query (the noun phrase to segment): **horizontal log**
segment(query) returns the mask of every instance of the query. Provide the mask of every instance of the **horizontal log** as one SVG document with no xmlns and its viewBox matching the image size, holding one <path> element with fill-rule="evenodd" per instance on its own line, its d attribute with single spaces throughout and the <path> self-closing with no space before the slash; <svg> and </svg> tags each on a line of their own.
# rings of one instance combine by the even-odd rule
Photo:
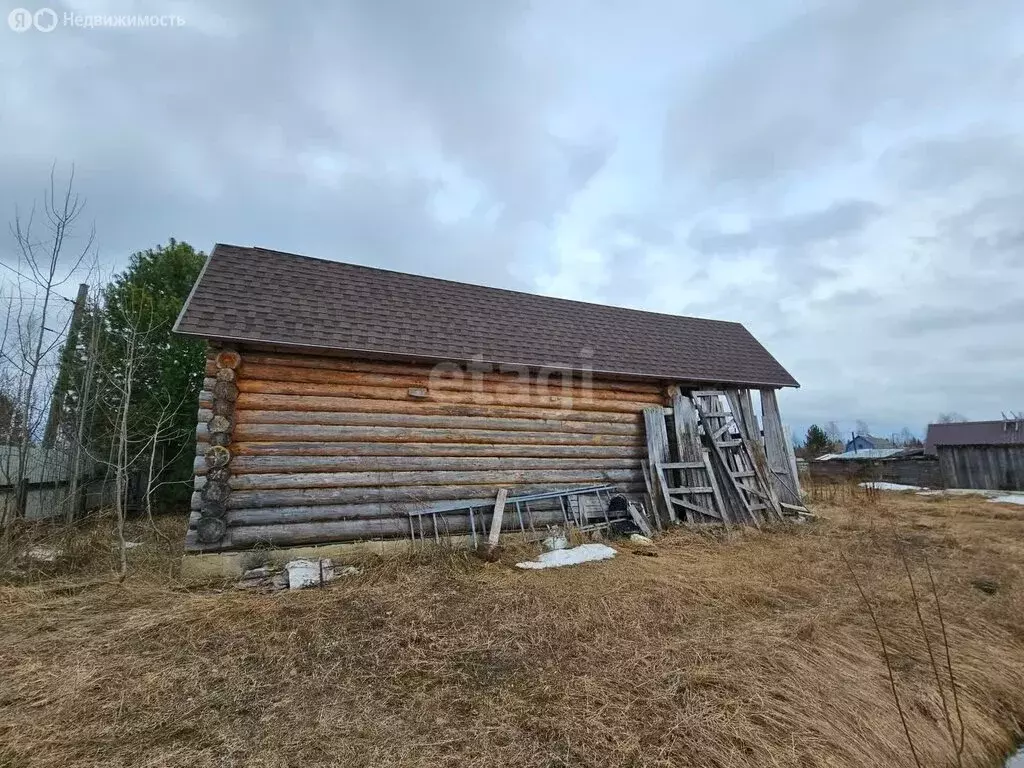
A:
<svg viewBox="0 0 1024 768">
<path fill-rule="evenodd" d="M 477 485 L 537 484 L 546 482 L 592 484 L 624 482 L 638 482 L 643 479 L 639 469 L 593 469 L 576 467 L 572 469 L 528 469 L 447 471 L 442 470 L 362 472 L 315 472 L 307 473 L 293 472 L 232 475 L 227 483 L 232 491 L 283 489 L 377 487 Z M 220 500 L 222 496 L 221 486 L 211 483 L 204 490 L 210 499 Z"/>
<path fill-rule="evenodd" d="M 607 458 L 545 458 L 537 457 L 513 458 L 495 457 L 353 456 L 238 456 L 231 462 L 230 475 L 291 472 L 374 472 L 439 470 L 446 471 L 469 470 L 532 469 L 584 469 L 588 470 L 625 469 L 639 470 L 639 457 Z M 208 467 L 204 459 L 196 458 L 195 468 L 196 474 L 207 474 Z"/>
<path fill-rule="evenodd" d="M 344 520 L 309 523 L 292 523 L 275 525 L 236 527 L 231 529 L 230 540 L 232 548 L 240 548 L 260 546 L 285 546 L 359 540 L 409 538 L 409 520 L 395 517 L 372 520 Z M 438 535 L 442 537 L 450 535 L 463 535 L 469 532 L 468 516 L 453 516 L 438 520 Z M 423 534 L 425 539 L 434 540 L 434 530 L 429 520 L 423 520 Z M 555 524 L 562 519 L 553 512 L 545 513 L 548 523 L 543 523 L 539 514 L 536 525 Z M 478 535 L 482 540 L 486 536 L 477 524 Z M 420 533 L 417 525 L 417 538 Z"/>
<path fill-rule="evenodd" d="M 505 418 L 546 419 L 610 423 L 638 423 L 638 413 L 629 411 L 578 410 L 560 407 L 533 407 L 525 406 L 427 402 L 416 400 L 387 400 L 299 395 L 282 395 L 242 392 L 236 402 L 236 410 L 277 410 L 314 412 L 375 413 Z"/>
<path fill-rule="evenodd" d="M 396 517 L 406 519 L 409 511 L 421 511 L 430 506 L 442 504 L 469 504 L 480 499 L 440 500 L 439 501 L 380 504 L 356 504 L 265 508 L 231 510 L 227 516 L 228 526 L 265 525 L 275 525 L 289 523 L 341 520 L 367 520 Z M 557 500 L 545 500 L 519 506 L 522 513 L 522 528 L 531 529 L 531 515 L 534 529 L 541 525 L 540 513 L 556 513 L 559 520 L 563 517 L 562 509 Z M 520 529 L 519 515 L 513 503 L 509 502 L 502 529 Z M 473 512 L 489 519 L 491 510 L 484 507 L 476 507 Z M 466 514 L 459 510 L 443 513 L 446 517 Z M 429 525 L 429 518 L 425 518 L 425 525 Z M 198 512 L 194 517 L 198 520 Z"/>
<path fill-rule="evenodd" d="M 295 367 L 254 365 L 247 365 L 243 374 L 245 379 L 265 381 L 395 388 L 405 390 L 409 388 L 425 388 L 432 390 L 469 392 L 474 391 L 508 394 L 532 393 L 579 397 L 592 393 L 592 399 L 661 402 L 663 395 L 659 386 L 649 386 L 624 390 L 597 380 L 564 379 L 561 375 L 520 377 L 513 375 L 478 375 L 458 373 L 431 374 L 430 369 L 422 369 L 415 374 L 337 371 Z"/>
<path fill-rule="evenodd" d="M 320 425 L 276 425 L 238 424 L 233 431 L 233 440 L 241 442 L 263 441 L 350 442 L 444 442 L 529 444 L 534 443 L 569 445 L 638 445 L 643 441 L 640 435 L 614 435 L 549 432 L 532 432 L 461 429 L 422 429 L 398 427 L 355 427 Z"/>
<path fill-rule="evenodd" d="M 246 371 L 271 366 L 327 372 L 360 372 L 374 374 L 417 376 L 429 375 L 431 371 L 436 371 L 435 377 L 452 376 L 459 369 L 467 377 L 471 375 L 464 364 L 444 363 L 438 364 L 426 363 L 405 363 L 320 356 L 298 356 L 275 354 L 247 353 L 243 355 L 246 365 Z M 594 384 L 603 388 L 627 392 L 638 392 L 643 393 L 660 392 L 662 384 L 656 381 L 646 381 L 589 375 Z M 521 379 L 519 368 L 504 371 L 495 368 L 490 371 L 473 371 L 487 381 L 515 381 Z M 578 381 L 582 376 L 577 370 L 574 374 Z M 531 378 L 536 378 L 536 372 L 531 372 Z"/>
<path fill-rule="evenodd" d="M 415 443 L 355 442 L 347 443 L 284 442 L 235 442 L 230 449 L 235 456 L 400 456 L 427 457 L 445 456 L 482 457 L 528 457 L 551 458 L 567 457 L 584 458 L 641 458 L 646 456 L 646 450 L 642 445 L 626 446 L 556 445 L 540 443 L 519 445 L 490 443 Z M 197 449 L 202 456 L 208 446 L 202 443 L 197 445 Z"/>
<path fill-rule="evenodd" d="M 634 400 L 599 399 L 594 393 L 585 392 L 575 396 L 567 397 L 556 394 L 508 394 L 473 391 L 445 391 L 430 390 L 427 394 L 428 401 L 471 404 L 520 405 L 532 407 L 550 407 L 583 410 L 602 410 L 624 412 L 639 412 L 647 405 L 663 403 L 659 396 L 636 395 Z M 301 383 L 254 380 L 242 377 L 237 383 L 239 392 L 269 394 L 341 397 L 395 401 L 406 401 L 412 397 L 407 390 L 389 387 Z M 214 392 L 220 397 L 220 390 L 215 387 Z"/>
<path fill-rule="evenodd" d="M 391 503 L 441 501 L 451 499 L 491 498 L 497 493 L 497 487 L 492 485 L 462 485 L 453 486 L 321 488 L 235 491 L 228 498 L 226 506 L 229 510 L 255 508 L 341 504 Z M 506 485 L 512 495 L 577 488 L 594 482 L 592 478 L 585 483 L 574 482 L 570 483 L 547 482 L 542 484 Z M 644 485 L 636 483 L 616 484 L 620 493 L 641 493 Z M 192 499 L 193 509 L 199 509 L 200 493 L 194 493 Z"/>
<path fill-rule="evenodd" d="M 542 431 L 600 434 L 639 435 L 642 428 L 638 417 L 631 423 L 582 422 L 553 419 L 521 419 L 377 413 L 362 413 L 246 410 L 235 414 L 235 424 L 304 424 L 358 426 L 429 427 L 451 429 L 466 429 Z"/>
<path fill-rule="evenodd" d="M 286 547 L 304 544 L 322 544 L 330 542 L 346 542 L 373 539 L 409 539 L 409 521 L 392 518 L 381 520 L 339 520 L 332 522 L 294 523 L 283 525 L 256 525 L 249 527 L 231 529 L 231 549 L 263 546 Z M 446 531 L 446 535 L 464 534 L 469 528 L 463 523 L 460 527 Z M 429 539 L 433 540 L 433 528 L 429 532 Z"/>
</svg>

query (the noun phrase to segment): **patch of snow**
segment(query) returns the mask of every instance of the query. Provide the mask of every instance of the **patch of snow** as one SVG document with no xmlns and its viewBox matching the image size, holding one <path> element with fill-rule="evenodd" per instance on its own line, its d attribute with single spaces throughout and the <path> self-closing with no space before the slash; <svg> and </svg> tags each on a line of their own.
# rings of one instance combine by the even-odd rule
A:
<svg viewBox="0 0 1024 768">
<path fill-rule="evenodd" d="M 1020 494 L 1010 494 L 996 497 L 988 499 L 990 503 L 1000 503 L 1024 505 L 1024 493 Z"/>
<path fill-rule="evenodd" d="M 631 543 L 644 546 L 654 546 L 653 540 L 647 537 L 636 533 L 632 533 L 629 539 Z"/>
<path fill-rule="evenodd" d="M 858 485 L 865 488 L 872 488 L 877 490 L 896 491 L 920 491 L 924 489 L 919 486 L 899 484 L 900 483 L 878 482 L 863 482 Z"/>
<path fill-rule="evenodd" d="M 929 496 L 960 495 L 972 495 L 991 496 L 993 492 L 979 489 L 943 489 L 939 490 L 931 490 L 921 491 L 916 495 Z"/>
<path fill-rule="evenodd" d="M 615 549 L 603 544 L 585 544 L 567 549 L 560 549 L 543 553 L 534 561 L 521 562 L 516 564 L 517 568 L 535 570 L 568 566 L 593 561 L 603 560 L 613 558 L 617 553 Z"/>
</svg>

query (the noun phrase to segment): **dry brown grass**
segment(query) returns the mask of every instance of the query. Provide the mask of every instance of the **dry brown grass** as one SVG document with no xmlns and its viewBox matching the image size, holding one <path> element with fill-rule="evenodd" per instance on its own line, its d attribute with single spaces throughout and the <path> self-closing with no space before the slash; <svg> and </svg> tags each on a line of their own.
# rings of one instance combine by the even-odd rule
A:
<svg viewBox="0 0 1024 768">
<path fill-rule="evenodd" d="M 921 554 L 932 563 L 947 625 L 967 733 L 964 765 L 994 767 L 1020 733 L 1024 714 L 1024 510 L 972 498 L 940 499 L 846 491 L 816 508 L 828 520 L 782 531 L 717 534 L 674 533 L 662 539 L 656 559 L 624 553 L 615 560 L 558 571 L 521 572 L 509 567 L 514 550 L 492 565 L 466 556 L 368 561 L 364 575 L 321 590 L 270 595 L 186 589 L 166 577 L 168 558 L 153 541 L 133 553 L 133 573 L 124 585 L 105 584 L 84 590 L 53 588 L 54 580 L 0 588 L 0 764 L 14 766 L 320 766 L 912 766 L 913 762 L 894 706 L 879 643 L 839 553 L 845 551 L 880 619 L 911 732 L 924 766 L 953 765 L 941 702 L 889 524 L 895 520 L 903 536 L 934 648 L 943 647 Z M 971 585 L 980 579 L 998 586 L 992 595 Z"/>
</svg>

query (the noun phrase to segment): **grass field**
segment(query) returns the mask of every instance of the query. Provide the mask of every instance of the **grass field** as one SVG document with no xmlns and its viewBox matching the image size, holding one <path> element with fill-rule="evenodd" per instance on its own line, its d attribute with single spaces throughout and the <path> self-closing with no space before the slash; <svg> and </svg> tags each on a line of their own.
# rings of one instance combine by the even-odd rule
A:
<svg viewBox="0 0 1024 768">
<path fill-rule="evenodd" d="M 363 573 L 322 590 L 256 595 L 225 587 L 186 588 L 172 574 L 179 554 L 154 536 L 132 552 L 128 581 L 96 583 L 111 561 L 109 533 L 100 526 L 78 550 L 72 573 L 31 576 L 25 584 L 0 586 L 0 766 L 754 766 L 913 766 L 876 633 L 842 556 L 856 573 L 882 628 L 904 713 L 922 766 L 956 765 L 944 711 L 950 711 L 954 738 L 959 731 L 945 659 L 945 648 L 925 565 L 927 555 L 940 597 L 965 734 L 962 765 L 994 768 L 1024 728 L 1024 507 L 989 503 L 976 497 L 939 498 L 843 489 L 817 495 L 820 522 L 767 532 L 672 533 L 659 540 L 659 557 L 636 557 L 627 545 L 616 559 L 558 571 L 522 572 L 510 567 L 522 550 L 491 564 L 460 554 L 366 560 Z M 893 530 L 902 538 L 948 705 L 944 710 Z M 174 545 L 183 531 L 166 523 Z"/>
</svg>

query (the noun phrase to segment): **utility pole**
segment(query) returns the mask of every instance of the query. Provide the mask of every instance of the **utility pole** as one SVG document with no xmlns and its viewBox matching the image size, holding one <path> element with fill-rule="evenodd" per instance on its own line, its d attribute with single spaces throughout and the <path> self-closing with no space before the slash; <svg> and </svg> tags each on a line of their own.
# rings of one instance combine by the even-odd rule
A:
<svg viewBox="0 0 1024 768">
<path fill-rule="evenodd" d="M 64 347 L 62 352 L 56 384 L 52 395 L 49 413 L 42 443 L 43 448 L 50 449 L 55 441 L 69 384 L 69 379 L 86 306 L 88 291 L 87 283 L 82 283 L 79 287 Z"/>
</svg>

